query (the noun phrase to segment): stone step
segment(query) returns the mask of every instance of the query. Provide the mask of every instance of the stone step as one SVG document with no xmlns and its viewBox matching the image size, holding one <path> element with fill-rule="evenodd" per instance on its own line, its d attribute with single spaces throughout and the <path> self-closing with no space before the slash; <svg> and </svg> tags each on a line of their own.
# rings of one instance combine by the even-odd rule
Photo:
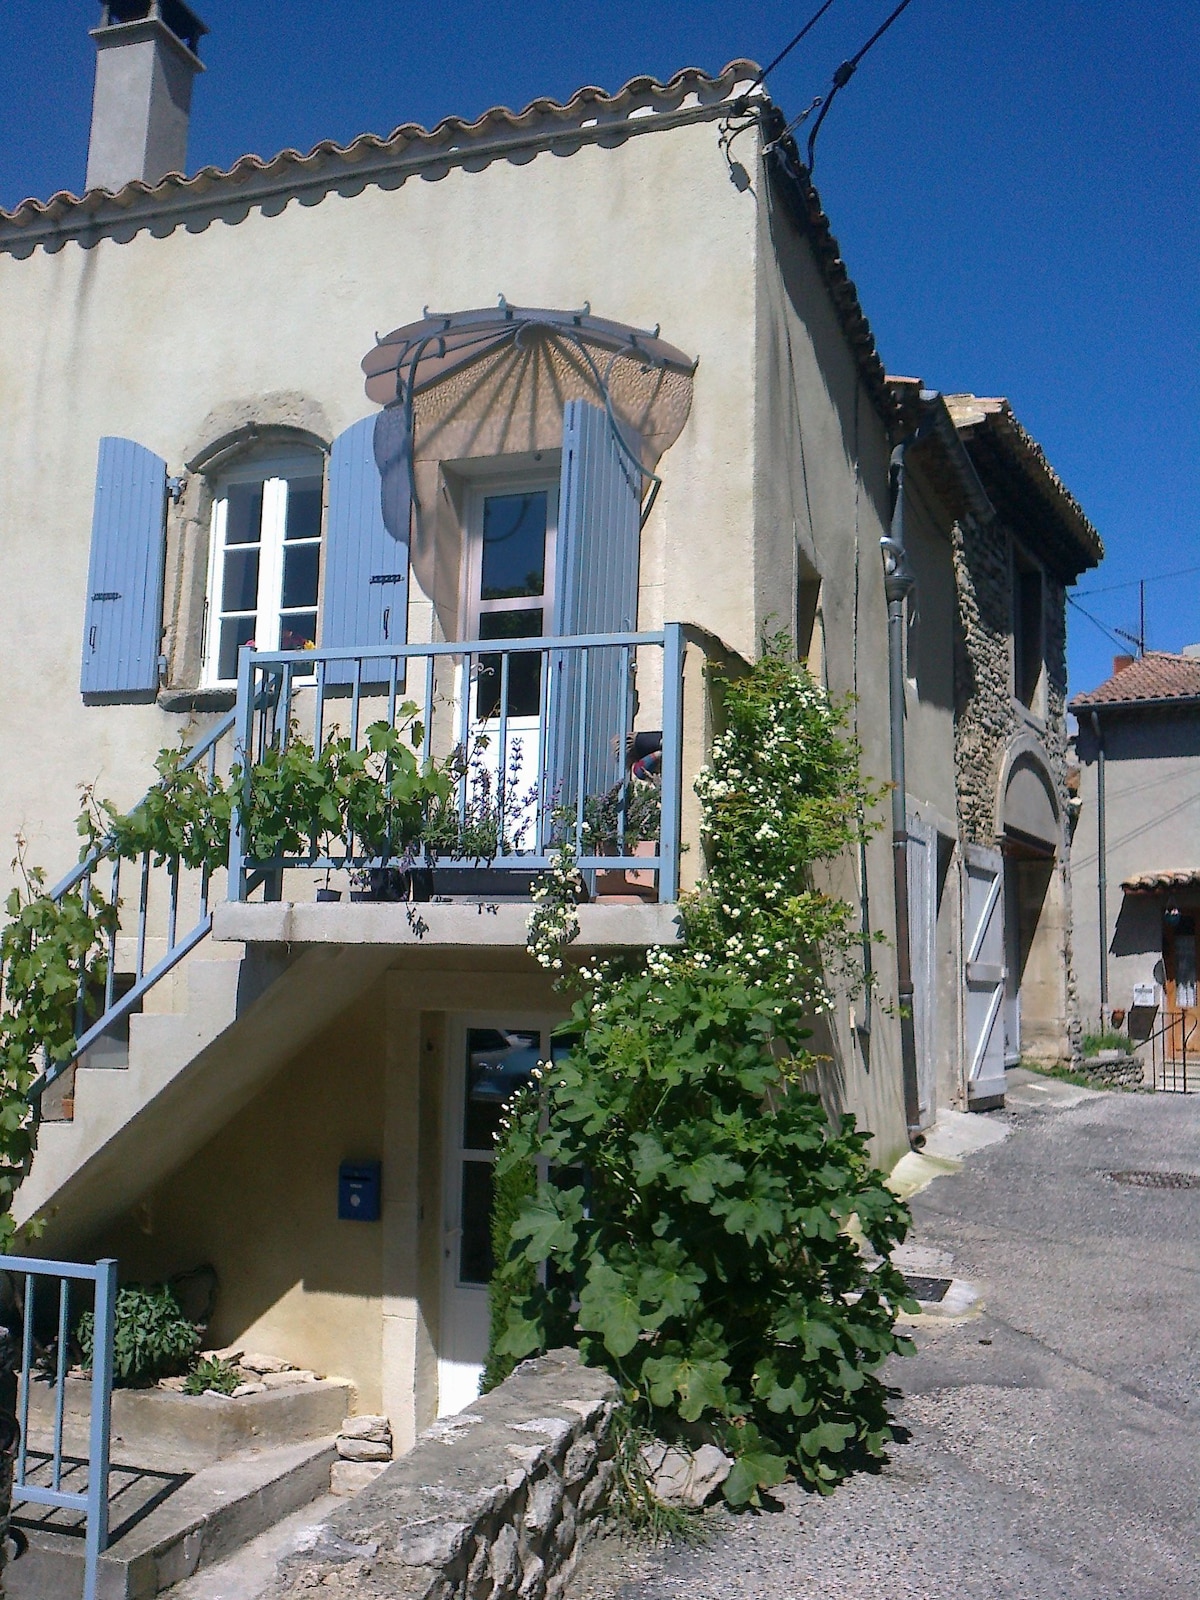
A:
<svg viewBox="0 0 1200 1600">
<path fill-rule="evenodd" d="M 333 1378 L 288 1382 L 282 1377 L 269 1380 L 278 1386 L 263 1393 L 234 1397 L 211 1394 L 191 1396 L 161 1388 L 116 1388 L 112 1398 L 112 1453 L 114 1459 L 148 1459 L 193 1471 L 239 1453 L 336 1435 L 343 1421 L 354 1410 L 354 1387 L 348 1380 Z M 69 1454 L 86 1455 L 91 1396 L 90 1380 L 67 1378 L 64 1388 L 64 1448 Z M 54 1388 L 51 1384 L 35 1383 L 31 1386 L 29 1413 L 30 1448 L 47 1449 L 53 1423 Z"/>
<path fill-rule="evenodd" d="M 110 1484 L 111 1545 L 100 1561 L 96 1600 L 146 1600 L 191 1576 L 198 1568 L 215 1564 L 295 1511 L 326 1495 L 336 1448 L 333 1436 L 229 1456 L 190 1474 L 156 1464 L 130 1465 L 118 1455 Z M 14 1517 L 29 1539 L 29 1549 L 5 1571 L 5 1600 L 78 1600 L 83 1591 L 83 1516 L 25 1506 Z M 63 1487 L 82 1493 L 86 1486 L 86 1464 L 77 1463 L 64 1474 Z"/>
</svg>

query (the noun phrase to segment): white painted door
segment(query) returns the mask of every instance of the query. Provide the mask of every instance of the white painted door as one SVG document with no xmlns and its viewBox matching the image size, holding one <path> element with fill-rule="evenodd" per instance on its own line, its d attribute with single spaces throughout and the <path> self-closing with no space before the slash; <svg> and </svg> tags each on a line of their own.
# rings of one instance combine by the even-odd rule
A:
<svg viewBox="0 0 1200 1600">
<path fill-rule="evenodd" d="M 963 884 L 964 978 L 964 1052 L 969 1105 L 994 1100 L 1005 1093 L 1004 1029 L 1002 1015 L 1006 978 L 1004 925 L 1003 860 L 1000 851 L 977 846 L 966 847 Z"/>
<path fill-rule="evenodd" d="M 908 858 L 910 957 L 913 983 L 913 1020 L 917 1059 L 919 1112 L 921 1126 L 928 1126 L 934 1121 L 936 1112 L 936 1063 L 935 1059 L 937 870 L 937 831 L 912 814 L 908 818 Z"/>
<path fill-rule="evenodd" d="M 488 1284 L 493 1264 L 490 1232 L 494 1144 L 504 1110 L 515 1091 L 528 1082 L 534 1068 L 550 1055 L 553 1020 L 543 1016 L 466 1015 L 455 1019 L 448 1032 L 444 1141 L 443 1259 L 438 1374 L 438 1415 L 456 1414 L 477 1397 L 489 1340 Z"/>
</svg>

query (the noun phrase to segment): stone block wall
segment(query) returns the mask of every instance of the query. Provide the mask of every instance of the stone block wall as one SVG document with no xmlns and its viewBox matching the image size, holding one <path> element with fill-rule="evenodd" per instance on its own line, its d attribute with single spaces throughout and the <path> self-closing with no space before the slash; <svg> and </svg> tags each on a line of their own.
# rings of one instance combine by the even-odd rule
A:
<svg viewBox="0 0 1200 1600">
<path fill-rule="evenodd" d="M 572 1571 L 589 1523 L 602 1511 L 612 1471 L 608 1432 L 617 1400 L 617 1387 L 606 1374 L 581 1366 L 574 1351 L 561 1350 L 524 1363 L 503 1384 L 458 1415 L 441 1420 L 419 1437 L 415 1447 L 322 1524 L 310 1546 L 283 1559 L 267 1600 L 298 1600 L 317 1591 L 324 1600 L 551 1600 L 560 1595 Z"/>
<path fill-rule="evenodd" d="M 995 844 L 997 791 L 1002 758 L 1015 730 L 1010 684 L 1011 610 L 1008 545 L 1002 529 L 994 523 L 985 527 L 970 516 L 953 527 L 953 550 L 960 619 L 955 665 L 955 756 L 961 832 L 965 843 Z"/>
<path fill-rule="evenodd" d="M 1026 721 L 1013 699 L 1011 669 L 1012 630 L 1011 535 L 999 520 L 984 524 L 969 516 L 953 526 L 953 555 L 959 606 L 959 627 L 955 657 L 955 762 L 962 842 L 993 846 L 997 843 L 997 803 L 1005 757 L 1019 735 L 1034 733 L 1046 757 L 1062 817 L 1068 816 L 1066 707 L 1067 699 L 1066 627 L 1066 590 L 1049 570 L 1043 574 L 1043 633 L 1045 672 L 1045 717 L 1035 726 Z M 1065 993 L 1065 1059 L 1079 1066 L 1081 1032 L 1073 955 L 1069 838 L 1064 828 L 1057 870 Z"/>
</svg>

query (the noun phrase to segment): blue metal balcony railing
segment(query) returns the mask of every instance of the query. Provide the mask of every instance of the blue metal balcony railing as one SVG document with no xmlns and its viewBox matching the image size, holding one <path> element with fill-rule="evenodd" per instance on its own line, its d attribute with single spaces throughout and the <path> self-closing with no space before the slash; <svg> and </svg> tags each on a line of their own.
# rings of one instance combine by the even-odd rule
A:
<svg viewBox="0 0 1200 1600">
<path fill-rule="evenodd" d="M 84 964 L 79 970 L 75 1045 L 68 1058 L 47 1063 L 28 1093 L 34 1103 L 90 1049 L 116 1039 L 124 1018 L 210 932 L 214 898 L 281 897 L 286 873 L 438 866 L 499 869 L 515 875 L 544 869 L 563 840 L 571 842 L 583 873 L 634 871 L 653 880 L 659 902 L 673 902 L 679 892 L 684 626 L 671 624 L 655 632 L 466 641 L 360 652 L 353 649 L 282 652 L 241 651 L 236 706 L 201 738 L 182 762 L 211 790 L 239 767 L 243 785 L 235 794 L 226 889 L 207 867 L 192 869 L 148 851 L 135 863 L 110 862 L 94 849 L 50 891 L 55 900 L 74 892 L 117 908 L 106 942 L 103 991 L 98 993 Z M 418 758 L 454 775 L 450 819 L 459 818 L 459 848 L 447 848 L 445 837 L 365 842 L 337 825 L 316 832 L 302 849 L 256 859 L 248 823 L 268 756 L 303 738 L 316 753 L 337 737 L 357 751 L 371 726 L 384 721 L 404 734 L 405 704 L 416 707 Z M 628 743 L 634 731 L 662 728 L 658 807 L 641 805 L 641 822 L 630 810 Z"/>
<path fill-rule="evenodd" d="M 654 872 L 660 902 L 677 899 L 682 757 L 683 626 L 672 623 L 660 631 L 405 645 L 384 653 L 349 649 L 276 652 L 242 649 L 234 737 L 245 775 L 233 818 L 229 870 L 229 898 L 243 901 L 260 882 L 268 895 L 280 893 L 283 872 L 472 864 L 502 869 L 542 870 L 563 840 L 572 843 L 580 869 Z M 395 841 L 385 848 L 346 836 L 315 836 L 304 850 L 256 858 L 248 820 L 254 813 L 256 773 L 272 748 L 282 752 L 297 737 L 318 753 L 330 738 L 343 737 L 357 751 L 370 725 L 403 726 L 406 706 L 415 707 L 416 750 L 423 764 L 436 764 L 454 775 L 454 805 L 466 836 L 489 822 L 494 844 L 485 854 L 444 849 L 444 838 Z M 641 854 L 627 809 L 628 747 L 635 728 L 661 723 L 660 819 L 653 854 Z"/>
</svg>

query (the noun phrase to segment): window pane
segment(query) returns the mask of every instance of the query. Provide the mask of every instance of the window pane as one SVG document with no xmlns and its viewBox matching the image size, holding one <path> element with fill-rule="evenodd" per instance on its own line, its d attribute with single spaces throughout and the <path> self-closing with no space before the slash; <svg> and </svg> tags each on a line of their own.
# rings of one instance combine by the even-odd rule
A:
<svg viewBox="0 0 1200 1600">
<path fill-rule="evenodd" d="M 221 612 L 256 611 L 258 602 L 259 548 L 240 547 L 226 550 L 224 561 L 224 576 L 220 606 Z"/>
<path fill-rule="evenodd" d="M 257 543 L 260 538 L 262 514 L 263 486 L 261 482 L 230 485 L 226 493 L 227 509 L 225 540 L 227 545 Z"/>
<path fill-rule="evenodd" d="M 319 538 L 321 531 L 321 478 L 288 479 L 285 539 L 291 541 L 309 538 Z"/>
<path fill-rule="evenodd" d="M 462 1148 L 491 1152 L 504 1107 L 515 1091 L 526 1083 L 539 1060 L 540 1036 L 537 1031 L 470 1029 L 467 1035 L 467 1066 Z"/>
<path fill-rule="evenodd" d="M 491 1216 L 493 1192 L 492 1165 L 486 1162 L 463 1161 L 461 1208 L 462 1227 L 460 1244 L 459 1281 L 464 1283 L 485 1284 L 490 1280 L 494 1265 L 491 1243 Z"/>
<path fill-rule="evenodd" d="M 540 708 L 541 652 L 532 651 L 512 655 L 509 660 L 508 705 L 508 716 L 538 716 Z M 541 609 L 484 613 L 479 620 L 481 639 L 532 638 L 543 633 L 543 613 Z M 476 716 L 481 720 L 498 716 L 500 710 L 502 659 L 500 655 L 488 653 L 479 657 L 478 668 Z"/>
<path fill-rule="evenodd" d="M 481 600 L 540 595 L 543 591 L 547 518 L 547 492 L 539 491 L 533 493 L 489 496 L 485 499 L 483 512 Z"/>
<path fill-rule="evenodd" d="M 295 546 L 285 546 L 282 597 L 282 609 L 315 607 L 317 603 L 320 549 L 319 543 Z"/>
<path fill-rule="evenodd" d="M 306 613 L 295 613 L 281 618 L 280 639 L 280 650 L 301 650 L 315 648 L 316 611 Z"/>
<path fill-rule="evenodd" d="M 220 628 L 220 643 L 218 659 L 218 678 L 223 681 L 234 680 L 237 676 L 237 654 L 239 646 L 253 642 L 257 620 L 253 617 L 223 619 Z"/>
<path fill-rule="evenodd" d="M 1194 933 L 1177 933 L 1174 940 L 1175 1000 L 1179 1009 L 1196 1007 L 1197 1002 L 1197 975 L 1196 938 Z"/>
</svg>

